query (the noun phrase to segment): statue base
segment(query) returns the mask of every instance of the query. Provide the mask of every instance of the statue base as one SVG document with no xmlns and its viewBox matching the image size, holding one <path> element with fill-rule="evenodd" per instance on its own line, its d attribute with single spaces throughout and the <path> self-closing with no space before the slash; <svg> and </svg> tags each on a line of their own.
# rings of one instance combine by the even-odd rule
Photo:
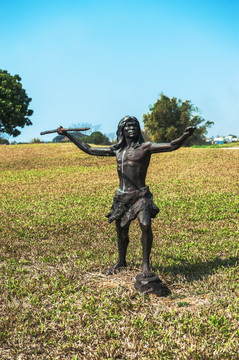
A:
<svg viewBox="0 0 239 360">
<path fill-rule="evenodd" d="M 144 294 L 154 294 L 158 296 L 166 296 L 170 294 L 171 294 L 171 292 L 168 288 L 156 274 L 153 274 L 153 276 L 147 277 L 143 277 L 143 275 L 139 273 L 136 277 L 136 281 L 134 284 L 135 289 L 139 291 Z"/>
</svg>

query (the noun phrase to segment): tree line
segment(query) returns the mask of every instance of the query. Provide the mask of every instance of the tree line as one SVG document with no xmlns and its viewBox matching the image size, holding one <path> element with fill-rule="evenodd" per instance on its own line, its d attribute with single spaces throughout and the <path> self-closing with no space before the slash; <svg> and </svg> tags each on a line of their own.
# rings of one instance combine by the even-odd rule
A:
<svg viewBox="0 0 239 360">
<path fill-rule="evenodd" d="M 200 116 L 199 109 L 192 104 L 190 100 L 182 100 L 175 97 L 170 98 L 161 92 L 160 96 L 153 105 L 149 107 L 149 112 L 143 115 L 144 128 L 143 132 L 145 140 L 150 140 L 161 143 L 165 143 L 170 142 L 180 136 L 188 126 L 197 126 L 194 134 L 187 140 L 186 145 L 188 146 L 196 144 L 199 145 L 203 143 L 208 128 L 213 125 L 213 121 L 207 121 Z M 30 118 L 34 111 L 28 108 L 32 99 L 27 95 L 26 91 L 22 88 L 21 79 L 19 75 L 12 76 L 5 70 L 0 69 L 0 143 L 5 140 L 1 134 L 7 134 L 16 138 L 21 133 L 19 128 L 32 125 Z M 101 144 L 110 145 L 110 139 L 99 131 L 94 131 L 90 136 L 81 137 L 83 141 L 96 144 Z"/>
<path fill-rule="evenodd" d="M 99 131 L 95 131 L 90 134 L 91 135 L 86 135 L 80 132 L 72 132 L 73 135 L 78 138 L 82 141 L 93 144 L 98 145 L 110 145 L 111 143 L 110 139 L 106 135 Z M 57 135 L 53 140 L 53 142 L 60 142 L 65 141 L 70 142 L 70 140 L 64 136 L 60 135 Z"/>
</svg>

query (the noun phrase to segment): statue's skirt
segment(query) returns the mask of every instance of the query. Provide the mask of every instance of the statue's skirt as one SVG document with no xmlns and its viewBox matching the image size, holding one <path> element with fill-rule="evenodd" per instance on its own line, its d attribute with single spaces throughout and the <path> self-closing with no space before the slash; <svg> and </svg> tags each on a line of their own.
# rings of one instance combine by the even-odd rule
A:
<svg viewBox="0 0 239 360">
<path fill-rule="evenodd" d="M 120 224 L 122 228 L 123 227 L 135 219 L 140 211 L 145 210 L 150 213 L 151 217 L 153 218 L 157 215 L 159 211 L 158 207 L 154 204 L 153 200 L 153 196 L 151 192 L 150 193 L 149 188 L 150 187 L 146 186 L 138 190 L 127 192 L 123 192 L 122 190 L 118 189 L 115 194 L 110 212 L 106 215 L 107 216 L 109 224 L 115 220 L 121 220 Z"/>
</svg>

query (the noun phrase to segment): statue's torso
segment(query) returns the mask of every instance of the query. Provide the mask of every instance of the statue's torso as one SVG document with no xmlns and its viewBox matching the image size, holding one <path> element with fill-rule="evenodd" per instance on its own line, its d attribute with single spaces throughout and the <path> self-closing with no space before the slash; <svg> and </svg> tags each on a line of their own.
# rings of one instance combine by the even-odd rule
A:
<svg viewBox="0 0 239 360">
<path fill-rule="evenodd" d="M 120 190 L 125 191 L 132 191 L 141 188 L 145 186 L 145 180 L 148 167 L 150 160 L 150 154 L 146 147 L 142 145 L 137 148 L 130 147 L 130 148 L 126 147 L 116 152 L 117 166 L 118 173 L 119 179 L 119 186 Z"/>
</svg>

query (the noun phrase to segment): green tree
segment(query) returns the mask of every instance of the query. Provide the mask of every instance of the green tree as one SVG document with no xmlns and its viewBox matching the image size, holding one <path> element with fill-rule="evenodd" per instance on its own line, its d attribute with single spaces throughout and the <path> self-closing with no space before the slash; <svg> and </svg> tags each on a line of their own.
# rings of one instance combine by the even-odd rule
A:
<svg viewBox="0 0 239 360">
<path fill-rule="evenodd" d="M 3 145 L 1 144 L 5 145 L 3 144 L 8 145 L 9 145 L 9 141 L 6 139 L 0 136 L 0 144 Z"/>
<path fill-rule="evenodd" d="M 85 141 L 88 141 L 86 142 L 91 143 L 97 145 L 109 145 L 111 143 L 108 137 L 100 132 L 101 131 L 94 131 L 90 136 L 89 135 Z"/>
<path fill-rule="evenodd" d="M 145 128 L 148 132 L 153 141 L 161 143 L 169 142 L 181 136 L 185 129 L 189 126 L 196 126 L 196 129 L 191 137 L 187 141 L 185 145 L 189 146 L 195 144 L 201 144 L 204 142 L 204 138 L 207 133 L 207 128 L 214 124 L 212 121 L 206 121 L 198 114 L 199 110 L 189 100 L 183 101 L 174 97 L 171 99 L 162 93 L 161 92 L 160 97 L 153 106 L 150 107 L 150 112 L 143 115 L 143 120 Z"/>
<path fill-rule="evenodd" d="M 6 133 L 14 137 L 18 136 L 21 132 L 15 127 L 22 127 L 32 125 L 32 123 L 29 118 L 33 113 L 33 110 L 28 109 L 29 104 L 32 99 L 27 96 L 26 91 L 22 88 L 21 79 L 19 75 L 12 76 L 6 71 L 0 69 L 0 133 Z"/>
<path fill-rule="evenodd" d="M 145 128 L 146 129 L 141 129 L 141 132 L 145 142 L 150 141 L 152 141 L 151 137 L 148 130 Z"/>
</svg>

